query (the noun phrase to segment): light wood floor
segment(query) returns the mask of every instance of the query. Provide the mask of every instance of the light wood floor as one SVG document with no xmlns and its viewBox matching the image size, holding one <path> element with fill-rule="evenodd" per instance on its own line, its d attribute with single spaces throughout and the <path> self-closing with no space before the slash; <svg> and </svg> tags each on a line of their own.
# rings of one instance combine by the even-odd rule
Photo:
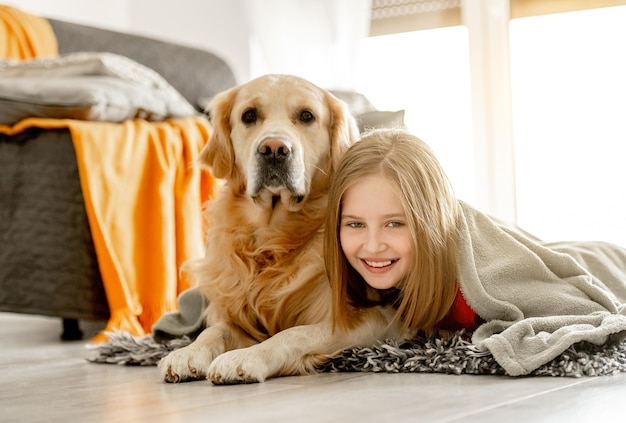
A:
<svg viewBox="0 0 626 423">
<path fill-rule="evenodd" d="M 575 422 L 626 421 L 626 374 L 593 378 L 561 378 L 541 377 L 513 378 L 501 376 L 461 376 L 426 374 L 378 374 L 358 373 L 330 374 L 272 379 L 262 384 L 214 386 L 207 382 L 168 384 L 161 382 L 156 367 L 127 367 L 93 364 L 86 361 L 90 353 L 85 346 L 88 342 L 63 342 L 59 340 L 61 325 L 58 319 L 4 313 L 0 313 L 0 422 L 151 422 L 360 422 L 483 422 Z"/>
</svg>

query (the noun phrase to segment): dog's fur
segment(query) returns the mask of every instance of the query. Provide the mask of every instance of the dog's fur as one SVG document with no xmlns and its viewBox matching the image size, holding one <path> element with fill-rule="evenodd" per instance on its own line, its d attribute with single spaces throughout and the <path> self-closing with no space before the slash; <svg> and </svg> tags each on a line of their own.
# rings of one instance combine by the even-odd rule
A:
<svg viewBox="0 0 626 423">
<path fill-rule="evenodd" d="M 200 156 L 201 163 L 226 182 L 215 199 L 209 202 L 207 211 L 208 227 L 206 257 L 184 267 L 209 300 L 206 322 L 208 326 L 191 345 L 171 353 L 159 365 L 166 382 L 174 382 L 207 378 L 217 384 L 225 384 L 262 381 L 271 376 L 301 374 L 311 372 L 321 357 L 355 345 L 372 343 L 382 335 L 389 317 L 377 312 L 363 313 L 374 317 L 350 335 L 332 333 L 330 320 L 331 308 L 331 291 L 323 261 L 323 224 L 330 178 L 341 156 L 358 137 L 358 129 L 345 104 L 325 90 L 297 77 L 282 75 L 267 75 L 219 94 L 212 102 L 209 109 L 214 132 Z"/>
</svg>

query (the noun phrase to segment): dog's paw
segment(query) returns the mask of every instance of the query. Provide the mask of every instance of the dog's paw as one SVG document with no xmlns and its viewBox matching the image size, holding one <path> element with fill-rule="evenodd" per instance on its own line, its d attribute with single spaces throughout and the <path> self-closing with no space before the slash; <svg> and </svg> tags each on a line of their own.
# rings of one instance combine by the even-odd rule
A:
<svg viewBox="0 0 626 423">
<path fill-rule="evenodd" d="M 271 376 L 267 360 L 264 353 L 253 347 L 235 350 L 224 353 L 217 357 L 209 367 L 207 375 L 207 379 L 213 383 L 219 385 L 262 382 L 267 378 Z"/>
<path fill-rule="evenodd" d="M 163 380 L 170 383 L 175 383 L 187 381 L 205 379 L 207 374 L 208 369 L 212 361 L 213 357 L 209 350 L 205 348 L 197 348 L 192 344 L 188 346 L 174 351 L 170 353 L 160 361 L 158 366 L 161 372 Z"/>
</svg>

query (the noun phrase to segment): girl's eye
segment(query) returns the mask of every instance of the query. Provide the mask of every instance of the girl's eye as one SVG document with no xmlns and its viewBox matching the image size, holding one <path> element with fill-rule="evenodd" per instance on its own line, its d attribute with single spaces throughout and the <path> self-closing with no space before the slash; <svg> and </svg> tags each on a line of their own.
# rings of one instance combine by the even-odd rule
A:
<svg viewBox="0 0 626 423">
<path fill-rule="evenodd" d="M 355 228 L 362 228 L 364 225 L 360 222 L 348 222 L 347 225 L 348 227 Z"/>
<path fill-rule="evenodd" d="M 392 221 L 387 224 L 388 227 L 400 227 L 404 226 L 404 223 L 399 221 Z"/>
</svg>

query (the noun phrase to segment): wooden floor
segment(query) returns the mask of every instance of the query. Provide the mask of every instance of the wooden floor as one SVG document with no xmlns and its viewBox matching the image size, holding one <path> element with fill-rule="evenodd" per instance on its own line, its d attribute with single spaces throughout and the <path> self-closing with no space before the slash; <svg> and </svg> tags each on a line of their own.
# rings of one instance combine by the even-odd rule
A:
<svg viewBox="0 0 626 423">
<path fill-rule="evenodd" d="M 272 379 L 262 384 L 214 386 L 207 382 L 168 384 L 161 382 L 156 367 L 126 367 L 88 363 L 87 342 L 64 342 L 59 340 L 61 325 L 58 319 L 4 313 L 0 313 L 0 422 L 133 422 L 288 422 L 501 422 L 569 422 L 626 421 L 626 374 L 593 378 L 561 378 L 541 377 L 513 378 L 501 376 L 461 376 L 426 374 L 381 374 L 343 373 Z"/>
</svg>

